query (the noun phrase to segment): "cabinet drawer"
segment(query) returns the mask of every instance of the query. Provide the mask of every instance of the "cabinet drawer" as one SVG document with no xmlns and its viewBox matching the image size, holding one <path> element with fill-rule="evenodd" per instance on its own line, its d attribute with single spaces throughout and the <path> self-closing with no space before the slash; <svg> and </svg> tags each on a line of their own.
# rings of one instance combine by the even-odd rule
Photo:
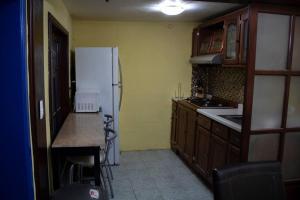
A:
<svg viewBox="0 0 300 200">
<path fill-rule="evenodd" d="M 212 132 L 216 135 L 226 140 L 228 139 L 228 128 L 225 126 L 215 122 L 213 122 L 212 125 Z"/>
<path fill-rule="evenodd" d="M 197 120 L 198 125 L 202 126 L 202 127 L 207 129 L 210 130 L 211 124 L 211 120 L 208 118 L 202 115 L 198 115 Z"/>
<path fill-rule="evenodd" d="M 237 132 L 233 130 L 230 130 L 230 143 L 231 143 L 236 146 L 239 147 L 241 146 L 241 133 Z"/>
</svg>

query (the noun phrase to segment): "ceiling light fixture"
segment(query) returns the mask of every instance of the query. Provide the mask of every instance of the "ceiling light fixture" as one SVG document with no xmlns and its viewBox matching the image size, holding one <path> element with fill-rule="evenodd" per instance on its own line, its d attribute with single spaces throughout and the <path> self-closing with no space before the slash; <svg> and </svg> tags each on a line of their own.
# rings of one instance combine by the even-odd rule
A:
<svg viewBox="0 0 300 200">
<path fill-rule="evenodd" d="M 162 2 L 159 6 L 160 11 L 167 15 L 176 15 L 180 14 L 185 10 L 184 5 L 184 3 L 180 0 L 166 0 Z"/>
</svg>

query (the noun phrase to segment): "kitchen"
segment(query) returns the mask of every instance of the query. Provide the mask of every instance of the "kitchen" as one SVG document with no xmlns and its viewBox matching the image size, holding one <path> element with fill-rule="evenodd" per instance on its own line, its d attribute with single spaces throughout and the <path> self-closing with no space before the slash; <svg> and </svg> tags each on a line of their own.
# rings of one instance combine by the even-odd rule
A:
<svg viewBox="0 0 300 200">
<path fill-rule="evenodd" d="M 97 68 L 87 70 L 91 57 L 79 59 L 80 51 L 86 49 L 91 55 L 93 49 L 115 51 L 116 58 L 110 59 L 116 66 L 117 75 L 114 80 L 106 83 L 118 86 L 113 97 L 115 104 L 112 110 L 106 110 L 106 106 L 101 105 L 103 114 L 110 114 L 114 118 L 112 128 L 117 134 L 114 150 L 114 158 L 108 162 L 113 172 L 105 172 L 102 182 L 112 173 L 106 189 L 111 199 L 213 199 L 213 170 L 240 163 L 259 161 L 280 161 L 287 199 L 297 199 L 299 195 L 299 154 L 299 111 L 300 107 L 299 88 L 299 35 L 300 27 L 299 8 L 289 1 L 283 5 L 277 1 L 272 4 L 242 4 L 238 1 L 229 2 L 181 1 L 186 7 L 176 15 L 166 16 L 159 7 L 165 1 L 119 1 L 115 0 L 103 1 L 46 0 L 41 3 L 43 20 L 36 18 L 43 36 L 38 39 L 43 48 L 41 88 L 44 98 L 37 98 L 39 109 L 35 110 L 44 124 L 42 129 L 32 129 L 33 169 L 37 200 L 65 186 L 71 176 L 76 182 L 81 175 L 76 165 L 72 174 L 72 159 L 64 166 L 60 157 L 56 140 L 70 123 L 68 116 L 85 115 L 86 110 L 80 111 L 78 101 L 92 93 L 96 96 L 105 92 L 91 91 L 93 81 L 107 79 L 96 74 Z M 54 65 L 65 59 L 64 69 L 65 79 L 59 82 L 62 89 L 57 89 L 61 95 L 55 95 L 55 79 L 60 72 Z M 65 41 L 64 45 L 58 46 L 51 42 L 54 37 Z M 104 60 L 100 53 L 93 57 L 93 63 L 100 63 Z M 60 47 L 67 53 L 63 56 L 55 59 Z M 43 133 L 43 137 L 38 139 L 36 144 L 34 131 Z M 52 102 L 66 102 L 66 110 Z M 83 172 L 97 176 L 94 184 L 98 185 L 97 174 L 88 170 Z M 103 129 L 102 125 L 92 119 L 86 123 L 98 124 Z M 91 76 L 88 83 L 83 76 Z M 36 156 L 38 148 L 43 156 Z M 80 93 L 84 88 L 90 91 Z M 55 118 L 58 112 L 63 113 Z M 86 126 L 78 126 L 78 130 Z M 60 29 L 63 33 L 57 34 Z"/>
</svg>

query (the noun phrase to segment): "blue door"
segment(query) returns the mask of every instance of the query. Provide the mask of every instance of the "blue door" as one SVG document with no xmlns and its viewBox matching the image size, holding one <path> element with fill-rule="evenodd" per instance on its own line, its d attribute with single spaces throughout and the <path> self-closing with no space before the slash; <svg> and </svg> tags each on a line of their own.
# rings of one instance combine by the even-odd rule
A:
<svg viewBox="0 0 300 200">
<path fill-rule="evenodd" d="M 29 116 L 27 78 L 26 49 L 26 0 L 1 0 L 0 3 L 0 114 L 1 112 L 0 124 L 0 200 L 34 200 L 31 148 L 30 141 Z"/>
</svg>

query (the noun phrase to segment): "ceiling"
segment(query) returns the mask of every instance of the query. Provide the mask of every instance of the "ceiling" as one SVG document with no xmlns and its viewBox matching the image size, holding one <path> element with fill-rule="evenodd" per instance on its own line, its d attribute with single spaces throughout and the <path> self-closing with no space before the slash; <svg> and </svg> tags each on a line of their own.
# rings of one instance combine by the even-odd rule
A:
<svg viewBox="0 0 300 200">
<path fill-rule="evenodd" d="M 161 0 L 109 0 L 109 2 L 105 2 L 105 0 L 64 0 L 66 6 L 69 11 L 74 19 L 87 20 L 115 21 L 183 21 L 198 22 L 211 16 L 228 11 L 240 6 L 239 4 L 223 3 L 210 2 L 200 1 L 185 1 L 187 9 L 182 14 L 175 16 L 169 16 L 165 15 L 159 11 L 157 7 Z"/>
</svg>

